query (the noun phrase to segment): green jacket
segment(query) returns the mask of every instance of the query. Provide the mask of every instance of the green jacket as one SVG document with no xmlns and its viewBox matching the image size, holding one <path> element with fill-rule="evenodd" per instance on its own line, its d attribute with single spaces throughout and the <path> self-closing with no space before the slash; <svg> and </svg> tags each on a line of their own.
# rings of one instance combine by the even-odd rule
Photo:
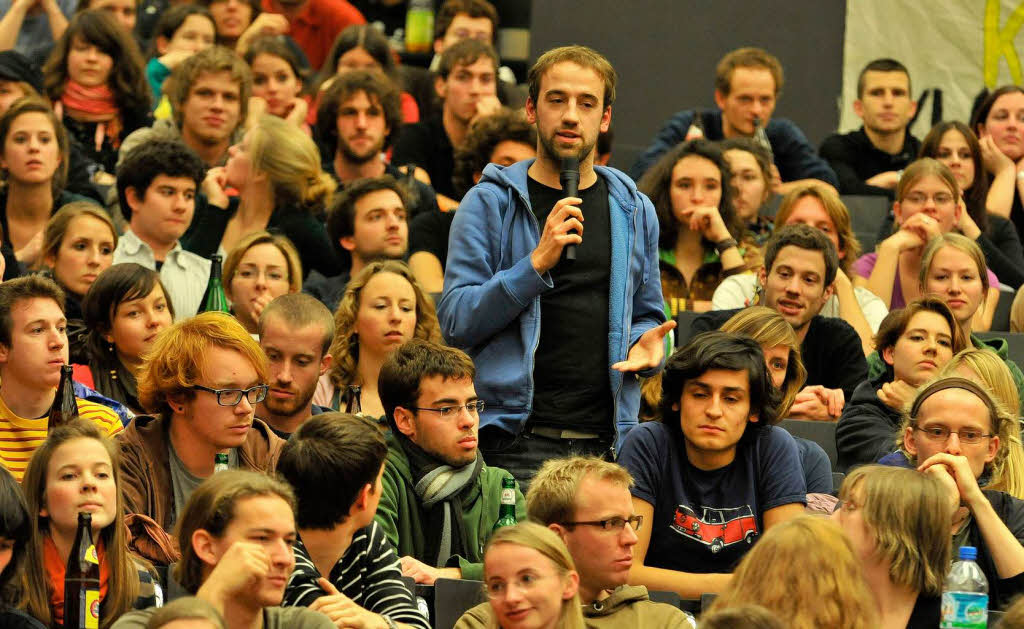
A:
<svg viewBox="0 0 1024 629">
<path fill-rule="evenodd" d="M 411 556 L 421 561 L 427 561 L 424 556 L 426 543 L 424 527 L 427 515 L 419 503 L 410 504 L 411 487 L 414 483 L 406 454 L 393 435 L 388 434 L 388 452 L 382 483 L 383 489 L 375 518 L 400 556 Z M 484 464 L 477 481 L 463 501 L 463 523 L 470 548 L 468 557 L 452 556 L 446 567 L 460 567 L 463 579 L 482 580 L 483 574 L 482 566 L 483 548 L 498 517 L 502 480 L 510 475 L 506 470 Z M 526 520 L 525 500 L 517 485 L 516 491 L 516 519 L 521 522 Z"/>
<path fill-rule="evenodd" d="M 1008 358 L 1008 342 L 1004 339 L 998 338 L 983 339 L 974 334 L 970 334 L 971 345 L 976 348 L 992 350 L 1002 359 L 1008 368 L 1016 386 L 1021 402 L 1021 412 L 1024 412 L 1024 374 L 1016 363 Z M 882 359 L 879 353 L 876 351 L 867 357 L 869 372 L 869 380 L 878 377 L 887 371 L 888 366 Z"/>
</svg>

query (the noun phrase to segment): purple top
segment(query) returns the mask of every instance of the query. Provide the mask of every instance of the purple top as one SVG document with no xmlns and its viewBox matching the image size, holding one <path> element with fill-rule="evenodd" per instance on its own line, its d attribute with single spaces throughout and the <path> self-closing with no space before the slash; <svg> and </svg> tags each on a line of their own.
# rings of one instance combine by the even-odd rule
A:
<svg viewBox="0 0 1024 629">
<path fill-rule="evenodd" d="M 877 260 L 877 253 L 872 252 L 865 254 L 856 260 L 851 268 L 854 273 L 866 279 L 870 277 Z M 906 302 L 901 289 L 900 274 L 897 272 L 894 277 L 893 290 L 889 307 L 889 311 L 906 307 Z M 999 287 L 999 280 L 991 270 L 987 270 L 990 287 Z"/>
</svg>

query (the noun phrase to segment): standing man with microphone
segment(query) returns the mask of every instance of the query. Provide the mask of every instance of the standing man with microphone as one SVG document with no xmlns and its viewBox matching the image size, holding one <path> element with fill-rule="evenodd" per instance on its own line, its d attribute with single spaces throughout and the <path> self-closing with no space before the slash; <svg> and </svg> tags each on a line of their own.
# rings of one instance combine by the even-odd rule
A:
<svg viewBox="0 0 1024 629">
<path fill-rule="evenodd" d="M 443 294 L 437 310 L 446 341 L 470 353 L 477 367 L 476 390 L 487 405 L 481 415 L 480 448 L 487 463 L 508 469 L 525 486 L 545 459 L 573 454 L 613 457 L 626 432 L 636 424 L 640 397 L 638 377 L 654 374 L 664 361 L 664 337 L 676 324 L 665 322 L 657 258 L 658 224 L 653 206 L 624 172 L 594 165 L 597 136 L 609 128 L 617 74 L 604 56 L 585 46 L 568 46 L 545 52 L 530 69 L 527 118 L 538 130 L 538 157 L 506 167 L 487 165 L 479 184 L 464 197 L 452 226 Z"/>
</svg>

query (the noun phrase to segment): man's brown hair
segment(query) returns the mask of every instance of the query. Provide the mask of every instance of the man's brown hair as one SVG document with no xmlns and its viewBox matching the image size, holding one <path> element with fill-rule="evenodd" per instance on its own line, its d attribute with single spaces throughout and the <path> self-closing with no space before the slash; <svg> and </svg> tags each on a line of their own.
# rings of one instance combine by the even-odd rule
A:
<svg viewBox="0 0 1024 629">
<path fill-rule="evenodd" d="M 762 69 L 768 70 L 771 74 L 775 83 L 775 95 L 777 96 L 781 93 L 784 81 L 784 76 L 782 66 L 778 59 L 773 55 L 762 49 L 754 47 L 744 47 L 732 51 L 725 55 L 719 62 L 716 69 L 715 89 L 725 97 L 731 92 L 731 82 L 734 71 L 738 67 Z"/>
<path fill-rule="evenodd" d="M 65 295 L 63 290 L 52 280 L 36 275 L 29 275 L 0 283 L 0 345 L 10 347 L 12 342 L 12 332 L 13 322 L 11 313 L 15 305 L 20 301 L 36 298 L 51 299 L 58 305 L 63 313 L 65 308 Z"/>
<path fill-rule="evenodd" d="M 617 78 L 617 73 L 607 59 L 595 50 L 586 46 L 573 45 L 556 48 L 548 51 L 541 55 L 530 69 L 528 75 L 529 98 L 536 104 L 539 98 L 542 78 L 550 68 L 559 63 L 570 62 L 596 72 L 604 83 L 603 109 L 606 109 L 614 103 Z"/>
<path fill-rule="evenodd" d="M 239 85 L 239 99 L 240 107 L 239 128 L 244 124 L 248 111 L 248 102 L 251 95 L 252 83 L 252 75 L 249 67 L 242 58 L 230 49 L 222 46 L 212 46 L 189 57 L 174 69 L 164 90 L 172 106 L 175 123 L 180 127 L 183 120 L 183 107 L 189 96 L 193 84 L 204 74 L 226 72 L 230 74 L 231 80 Z"/>
<path fill-rule="evenodd" d="M 434 38 L 436 40 L 444 38 L 455 17 L 460 14 L 464 14 L 471 18 L 486 18 L 492 23 L 492 45 L 497 32 L 499 17 L 497 11 L 493 5 L 485 0 L 446 0 L 441 6 L 436 16 Z"/>
</svg>

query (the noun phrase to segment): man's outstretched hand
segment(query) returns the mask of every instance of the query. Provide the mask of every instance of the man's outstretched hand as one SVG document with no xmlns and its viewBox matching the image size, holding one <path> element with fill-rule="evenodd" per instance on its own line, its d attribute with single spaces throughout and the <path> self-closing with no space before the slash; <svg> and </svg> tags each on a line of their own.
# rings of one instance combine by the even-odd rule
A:
<svg viewBox="0 0 1024 629">
<path fill-rule="evenodd" d="M 675 320 L 670 320 L 644 333 L 629 351 L 627 359 L 616 363 L 610 366 L 614 369 L 623 372 L 634 372 L 652 368 L 658 366 L 664 358 L 664 337 L 675 328 L 676 324 Z"/>
</svg>

